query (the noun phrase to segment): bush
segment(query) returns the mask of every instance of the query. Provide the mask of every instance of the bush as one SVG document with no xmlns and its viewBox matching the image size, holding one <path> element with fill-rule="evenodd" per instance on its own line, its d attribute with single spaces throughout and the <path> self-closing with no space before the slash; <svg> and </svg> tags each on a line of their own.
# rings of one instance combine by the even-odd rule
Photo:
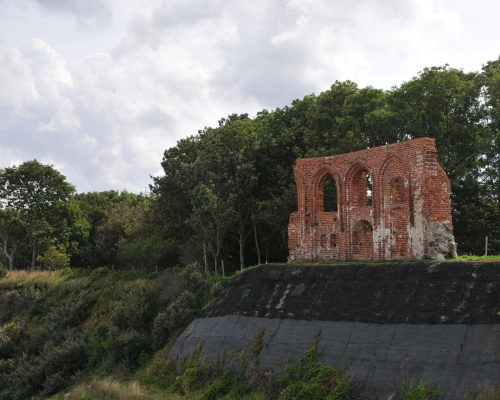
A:
<svg viewBox="0 0 500 400">
<path fill-rule="evenodd" d="M 202 400 L 218 400 L 221 396 L 226 394 L 230 391 L 233 384 L 233 380 L 229 371 L 227 369 L 224 373 L 213 381 L 204 392 L 202 396 Z"/>
<path fill-rule="evenodd" d="M 310 399 L 351 399 L 352 384 L 347 372 L 347 367 L 338 369 L 325 365 L 317 360 L 322 351 L 318 349 L 318 343 L 319 337 L 313 344 L 296 363 L 286 365 L 283 375 L 277 382 L 284 386 L 279 395 L 279 399 L 282 400 L 305 398 Z"/>
<path fill-rule="evenodd" d="M 197 263 L 193 263 L 185 267 L 181 274 L 181 278 L 184 289 L 202 298 L 200 302 L 204 301 L 203 297 L 206 293 L 208 286 L 208 284 L 201 266 Z"/>
<path fill-rule="evenodd" d="M 47 315 L 47 327 L 48 331 L 54 334 L 59 334 L 68 328 L 77 326 L 87 318 L 87 309 L 91 303 L 91 299 L 87 292 L 83 292 L 78 295 L 66 298 L 54 307 L 52 307 Z"/>
<path fill-rule="evenodd" d="M 78 334 L 72 334 L 61 343 L 56 345 L 52 342 L 48 342 L 41 354 L 40 370 L 43 372 L 45 379 L 41 393 L 42 396 L 49 396 L 61 390 L 73 382 L 72 377 L 79 371 L 85 367 L 87 358 L 87 350 L 85 338 Z"/>
<path fill-rule="evenodd" d="M 91 282 L 93 283 L 110 274 L 110 271 L 108 267 L 99 267 L 97 268 L 92 270 L 90 277 Z"/>
<path fill-rule="evenodd" d="M 151 337 L 152 335 L 152 347 L 154 351 L 161 349 L 167 342 L 170 336 L 170 332 L 171 328 L 167 313 L 163 312 L 158 313 L 154 321 L 152 332 Z"/>
<path fill-rule="evenodd" d="M 159 305 L 161 306 L 166 305 L 176 298 L 182 291 L 182 286 L 181 277 L 177 274 L 171 271 L 166 271 L 159 273 L 154 283 L 154 287 L 159 293 Z"/>
<path fill-rule="evenodd" d="M 194 318 L 199 312 L 201 308 L 200 300 L 194 294 L 189 291 L 184 291 L 178 298 L 169 305 L 166 312 L 168 320 L 169 331 L 172 333 L 176 330 L 183 327 L 193 320 Z"/>
<path fill-rule="evenodd" d="M 149 349 L 149 343 L 147 338 L 142 334 L 134 330 L 129 330 L 120 334 L 119 339 L 121 347 L 122 355 L 122 359 L 124 363 L 129 369 L 133 369 L 139 366 L 140 359 L 142 354 L 148 353 Z"/>
<path fill-rule="evenodd" d="M 124 286 L 119 299 L 111 303 L 110 308 L 110 315 L 111 321 L 115 326 L 121 330 L 133 329 L 142 332 L 150 326 L 157 310 L 157 292 L 149 288 L 143 283 L 134 282 Z"/>
<path fill-rule="evenodd" d="M 178 365 L 179 370 L 181 373 L 174 382 L 170 389 L 173 391 L 185 395 L 201 388 L 208 382 L 212 374 L 212 370 L 202 354 L 200 345 L 198 345 L 191 356 L 186 360 Z"/>
<path fill-rule="evenodd" d="M 21 297 L 17 291 L 11 291 L 7 293 L 7 294 L 1 308 L 0 317 L 0 323 L 5 323 L 9 321 L 13 316 L 15 312 L 18 308 L 22 302 Z"/>
<path fill-rule="evenodd" d="M 44 314 L 48 311 L 49 307 L 45 299 L 44 292 L 41 290 L 33 287 L 29 287 L 21 293 L 22 305 L 21 303 L 22 310 L 16 310 L 22 312 L 28 312 L 30 316 L 39 316 Z"/>
<path fill-rule="evenodd" d="M 91 338 L 88 346 L 89 352 L 89 358 L 88 369 L 100 367 L 105 373 L 111 373 L 119 366 L 131 371 L 137 368 L 141 364 L 141 359 L 149 354 L 151 350 L 148 338 L 144 334 L 132 329 L 121 331 L 114 326 L 107 330 L 103 326 L 96 330 Z"/>
<path fill-rule="evenodd" d="M 8 272 L 6 267 L 0 262 L 0 279 L 2 279 L 7 275 L 7 271 Z"/>
<path fill-rule="evenodd" d="M 174 362 L 169 361 L 165 355 L 161 353 L 157 353 L 153 359 L 146 368 L 141 380 L 142 383 L 153 385 L 163 390 L 169 388 L 174 382 L 177 376 L 176 373 L 176 366 Z"/>
<path fill-rule="evenodd" d="M 74 382 L 74 378 L 78 371 L 85 366 L 87 358 L 86 345 L 84 337 L 78 334 L 69 334 L 62 342 L 49 341 L 45 343 L 43 349 L 37 357 L 26 353 L 16 359 L 16 368 L 2 376 L 8 383 L 5 390 L 0 391 L 0 399 L 22 400 L 34 397 L 46 397 L 57 392 Z"/>
<path fill-rule="evenodd" d="M 401 388 L 401 400 L 432 400 L 437 399 L 439 389 L 426 389 L 422 378 L 417 386 L 415 386 L 413 380 L 411 380 L 408 385 L 405 378 L 402 383 Z"/>
</svg>

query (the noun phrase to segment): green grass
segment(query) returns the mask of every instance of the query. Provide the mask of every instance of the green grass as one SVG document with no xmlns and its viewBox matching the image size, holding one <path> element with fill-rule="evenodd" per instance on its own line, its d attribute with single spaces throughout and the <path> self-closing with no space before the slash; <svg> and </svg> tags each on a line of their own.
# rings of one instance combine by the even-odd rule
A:
<svg viewBox="0 0 500 400">
<path fill-rule="evenodd" d="M 438 260 L 430 259 L 389 259 L 387 260 L 355 260 L 333 261 L 318 261 L 314 262 L 298 261 L 289 262 L 288 265 L 340 265 L 363 264 L 378 264 L 401 263 L 427 262 L 429 263 L 435 262 Z M 480 256 L 462 255 L 457 258 L 448 258 L 442 261 L 449 262 L 454 262 L 458 261 L 467 262 L 493 262 L 500 261 L 500 255 L 488 256 Z"/>
</svg>

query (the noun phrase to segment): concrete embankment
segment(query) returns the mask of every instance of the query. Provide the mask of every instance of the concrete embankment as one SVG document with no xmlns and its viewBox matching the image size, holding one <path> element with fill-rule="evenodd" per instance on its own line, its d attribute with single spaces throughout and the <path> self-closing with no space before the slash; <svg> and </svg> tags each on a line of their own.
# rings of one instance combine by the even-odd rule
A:
<svg viewBox="0 0 500 400">
<path fill-rule="evenodd" d="M 500 263 L 422 263 L 362 265 L 278 265 L 260 266 L 235 277 L 230 285 L 214 303 L 200 314 L 179 338 L 174 347 L 172 355 L 187 355 L 201 340 L 203 352 L 214 361 L 223 352 L 230 354 L 234 348 L 251 349 L 258 333 L 264 328 L 264 346 L 259 356 L 260 368 L 281 371 L 288 360 L 295 361 L 309 346 L 320 331 L 319 347 L 324 351 L 321 360 L 327 365 L 341 367 L 347 364 L 356 379 L 356 389 L 363 397 L 383 396 L 398 390 L 403 377 L 417 381 L 421 378 L 431 387 L 439 386 L 441 399 L 460 399 L 464 392 L 500 384 Z"/>
</svg>

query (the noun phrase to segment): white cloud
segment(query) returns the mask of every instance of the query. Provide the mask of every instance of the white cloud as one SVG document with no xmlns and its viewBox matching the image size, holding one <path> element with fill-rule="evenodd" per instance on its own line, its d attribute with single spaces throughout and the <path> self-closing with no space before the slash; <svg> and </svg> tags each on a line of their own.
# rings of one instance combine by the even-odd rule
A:
<svg viewBox="0 0 500 400">
<path fill-rule="evenodd" d="M 11 117 L 23 112 L 23 107 L 28 103 L 35 100 L 39 96 L 35 86 L 34 77 L 31 70 L 30 61 L 23 59 L 21 52 L 19 50 L 10 48 L 0 48 L 0 88 L 0 112 L 4 117 Z"/>
<path fill-rule="evenodd" d="M 30 159 L 49 160 L 63 172 L 79 191 L 121 189 L 140 191 L 150 182 L 149 174 L 157 174 L 163 151 L 181 138 L 191 135 L 231 113 L 254 113 L 264 108 L 281 107 L 312 92 L 319 93 L 338 80 L 353 80 L 361 86 L 370 85 L 387 89 L 409 79 L 425 66 L 441 65 L 447 62 L 443 44 L 459 36 L 463 26 L 463 9 L 459 15 L 452 0 L 363 0 L 356 2 L 333 0 L 289 0 L 278 2 L 263 0 L 228 2 L 218 0 L 194 1 L 77 0 L 70 2 L 51 0 L 9 0 L 0 5 L 1 19 L 29 17 L 26 30 L 16 30 L 12 21 L 0 34 L 0 98 L 1 167 Z M 32 35 L 25 45 L 18 45 L 28 33 Z M 45 13 L 32 11 L 33 3 Z M 80 28 L 90 26 L 90 33 Z M 50 36 L 45 34 L 53 24 Z"/>
</svg>

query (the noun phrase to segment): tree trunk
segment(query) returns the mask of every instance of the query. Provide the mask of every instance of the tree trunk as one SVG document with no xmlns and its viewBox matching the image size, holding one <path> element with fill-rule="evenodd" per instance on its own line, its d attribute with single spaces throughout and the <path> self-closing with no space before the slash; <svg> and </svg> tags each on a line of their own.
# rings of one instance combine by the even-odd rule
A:
<svg viewBox="0 0 500 400">
<path fill-rule="evenodd" d="M 220 251 L 219 236 L 219 229 L 217 225 L 216 230 L 216 238 L 215 249 L 214 260 L 215 268 L 214 270 L 216 275 L 218 275 L 218 256 Z"/>
<path fill-rule="evenodd" d="M 207 246 L 206 242 L 203 242 L 203 253 L 204 265 L 205 273 L 208 274 L 208 270 L 207 255 Z"/>
<path fill-rule="evenodd" d="M 14 255 L 16 250 L 16 246 L 14 243 L 11 253 L 8 252 L 8 239 L 3 239 L 4 247 L 4 253 L 5 255 L 9 261 L 9 270 L 12 271 L 14 270 L 14 266 L 13 268 L 14 262 Z"/>
<path fill-rule="evenodd" d="M 244 245 L 245 239 L 243 229 L 240 228 L 239 231 L 239 246 L 240 264 L 240 268 L 242 271 L 245 267 L 244 252 Z"/>
<path fill-rule="evenodd" d="M 32 273 L 35 269 L 36 265 L 36 253 L 37 255 L 36 248 L 36 243 L 35 241 L 32 245 L 32 258 L 31 267 L 31 271 Z"/>
<path fill-rule="evenodd" d="M 257 262 L 259 266 L 261 263 L 261 256 L 258 239 L 257 228 L 255 222 L 254 225 L 254 235 L 256 248 L 258 261 L 257 259 Z"/>
</svg>

